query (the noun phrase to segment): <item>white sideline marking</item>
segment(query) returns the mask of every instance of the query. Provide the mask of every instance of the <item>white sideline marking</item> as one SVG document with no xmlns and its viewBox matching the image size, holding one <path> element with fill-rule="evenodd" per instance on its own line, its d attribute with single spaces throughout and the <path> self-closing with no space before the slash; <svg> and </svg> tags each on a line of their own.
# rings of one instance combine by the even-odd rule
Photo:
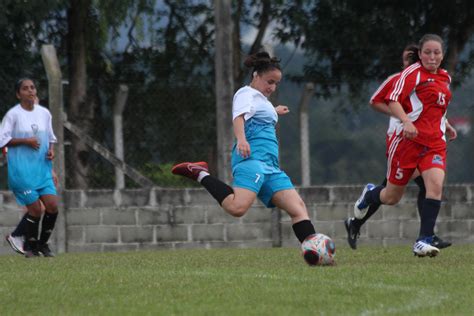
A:
<svg viewBox="0 0 474 316">
<path fill-rule="evenodd" d="M 424 289 L 418 290 L 420 289 L 410 289 L 412 292 L 417 290 L 417 293 L 411 301 L 412 302 L 406 302 L 401 306 L 392 307 L 390 306 L 381 306 L 377 308 L 370 310 L 365 310 L 360 314 L 366 316 L 364 315 L 396 314 L 413 312 L 417 310 L 423 310 L 426 306 L 427 297 L 429 300 L 429 307 L 431 308 L 436 306 L 441 305 L 441 303 L 449 298 L 447 294 L 439 294 L 432 291 L 427 291 Z"/>
<path fill-rule="evenodd" d="M 416 293 L 411 300 L 406 302 L 401 306 L 392 306 L 382 305 L 376 308 L 362 311 L 361 315 L 365 316 L 370 315 L 391 314 L 395 314 L 412 312 L 426 308 L 426 298 L 430 299 L 429 307 L 434 307 L 440 305 L 450 296 L 443 292 L 429 291 L 421 287 L 413 286 L 403 286 L 380 283 L 375 283 L 366 286 L 367 288 L 392 290 Z M 313 280 L 306 278 L 293 277 L 259 273 L 255 274 L 225 273 L 220 273 L 205 271 L 187 271 L 183 272 L 167 271 L 163 274 L 175 275 L 180 274 L 192 275 L 200 277 L 219 277 L 224 276 L 234 278 L 238 277 L 240 278 L 259 279 L 282 280 L 301 282 L 305 283 Z M 337 281 L 325 280 L 325 282 L 343 286 L 343 282 Z"/>
</svg>

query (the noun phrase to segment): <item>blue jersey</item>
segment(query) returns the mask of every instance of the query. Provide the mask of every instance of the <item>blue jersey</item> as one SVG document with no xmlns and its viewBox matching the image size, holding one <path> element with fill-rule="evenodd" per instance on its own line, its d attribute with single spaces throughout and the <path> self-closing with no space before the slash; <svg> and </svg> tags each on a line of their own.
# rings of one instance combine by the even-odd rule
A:
<svg viewBox="0 0 474 316">
<path fill-rule="evenodd" d="M 47 109 L 39 105 L 35 105 L 32 111 L 25 110 L 18 104 L 7 112 L 3 120 L 0 130 L 0 147 L 6 146 L 11 139 L 36 137 L 40 144 L 40 149 L 35 149 L 26 145 L 9 146 L 7 155 L 8 171 L 8 178 L 9 186 L 12 191 L 18 191 L 37 190 L 43 188 L 49 184 L 52 178 L 52 162 L 46 158 L 50 143 L 56 143 L 56 138 L 53 132 L 51 114 Z"/>
<path fill-rule="evenodd" d="M 275 125 L 278 120 L 278 116 L 274 107 L 262 93 L 257 90 L 247 86 L 238 90 L 234 96 L 233 103 L 233 119 L 239 116 L 243 115 L 245 120 L 245 135 L 251 151 L 250 157 L 244 159 L 236 150 L 236 144 L 234 144 L 231 161 L 233 170 L 237 164 L 246 159 L 254 159 L 262 162 L 266 174 L 276 173 L 280 172 L 278 159 L 279 153 L 278 141 L 276 136 Z"/>
</svg>

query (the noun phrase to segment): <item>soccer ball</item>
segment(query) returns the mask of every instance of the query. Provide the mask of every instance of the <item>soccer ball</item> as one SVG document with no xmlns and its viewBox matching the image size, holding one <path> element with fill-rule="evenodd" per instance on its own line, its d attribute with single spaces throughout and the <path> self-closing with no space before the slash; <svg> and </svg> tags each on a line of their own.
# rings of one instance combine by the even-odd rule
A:
<svg viewBox="0 0 474 316">
<path fill-rule="evenodd" d="M 334 265 L 335 249 L 335 245 L 333 241 L 327 236 L 323 234 L 318 233 L 309 236 L 304 240 L 301 246 L 302 250 L 302 254 L 307 264 L 312 266 L 323 265 Z"/>
</svg>

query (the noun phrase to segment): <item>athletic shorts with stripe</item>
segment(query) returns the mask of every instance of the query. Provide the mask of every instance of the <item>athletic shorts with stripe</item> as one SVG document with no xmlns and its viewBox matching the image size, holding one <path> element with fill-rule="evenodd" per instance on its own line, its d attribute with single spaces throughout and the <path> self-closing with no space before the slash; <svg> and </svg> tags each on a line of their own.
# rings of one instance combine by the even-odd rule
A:
<svg viewBox="0 0 474 316">
<path fill-rule="evenodd" d="M 387 179 L 392 183 L 398 185 L 406 185 L 410 180 L 412 175 L 417 168 L 421 173 L 432 168 L 438 168 L 446 171 L 446 148 L 430 148 L 428 147 L 402 137 L 403 136 L 394 136 L 390 142 L 390 146 L 388 151 L 387 174 Z"/>
</svg>

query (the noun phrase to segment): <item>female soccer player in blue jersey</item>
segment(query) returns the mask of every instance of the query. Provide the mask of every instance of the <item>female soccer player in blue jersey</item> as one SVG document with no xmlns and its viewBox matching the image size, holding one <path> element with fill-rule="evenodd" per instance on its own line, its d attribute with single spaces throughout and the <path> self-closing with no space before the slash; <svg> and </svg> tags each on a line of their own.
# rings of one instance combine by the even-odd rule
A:
<svg viewBox="0 0 474 316">
<path fill-rule="evenodd" d="M 201 183 L 228 213 L 236 217 L 241 217 L 247 212 L 257 197 L 268 207 L 278 207 L 286 211 L 291 218 L 295 234 L 299 241 L 303 242 L 307 236 L 315 233 L 315 229 L 309 218 L 305 204 L 295 189 L 290 179 L 285 172 L 281 170 L 279 165 L 278 142 L 276 135 L 275 126 L 278 120 L 278 116 L 290 112 L 286 106 L 281 106 L 274 107 L 268 98 L 277 88 L 282 76 L 278 59 L 270 57 L 268 53 L 262 52 L 248 57 L 244 64 L 251 69 L 252 79 L 250 85 L 240 88 L 235 94 L 233 100 L 233 127 L 236 140 L 232 154 L 232 169 L 234 181 L 232 188 L 209 174 L 207 162 L 186 162 L 175 165 L 172 169 L 172 173 L 190 178 Z"/>
<path fill-rule="evenodd" d="M 24 252 L 26 257 L 33 257 L 42 254 L 46 256 L 53 256 L 47 243 L 54 227 L 58 212 L 56 191 L 52 175 L 52 161 L 54 157 L 54 148 L 53 144 L 57 141 L 52 128 L 52 118 L 49 111 L 35 102 L 37 98 L 37 91 L 33 80 L 24 77 L 15 84 L 16 95 L 20 102 L 8 111 L 3 119 L 0 131 L 0 147 L 8 146 L 8 183 L 15 196 L 18 203 L 27 207 L 28 213 L 26 218 Z M 39 223 L 42 213 L 41 201 L 44 205 L 45 213 L 42 223 L 42 229 L 38 240 Z"/>
</svg>

